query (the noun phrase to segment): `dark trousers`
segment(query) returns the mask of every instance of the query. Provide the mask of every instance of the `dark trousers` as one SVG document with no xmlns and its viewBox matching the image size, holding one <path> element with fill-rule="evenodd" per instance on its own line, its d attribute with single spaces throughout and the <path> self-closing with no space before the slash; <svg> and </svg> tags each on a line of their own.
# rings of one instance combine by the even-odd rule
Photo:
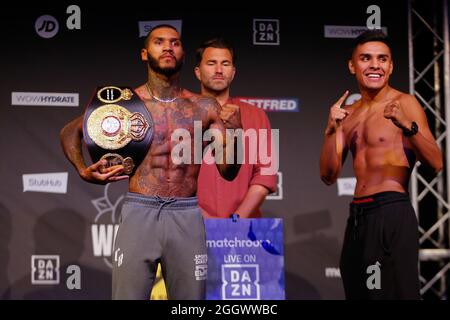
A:
<svg viewBox="0 0 450 320">
<path fill-rule="evenodd" d="M 418 226 L 416 217 L 407 194 L 396 192 L 384 192 L 362 198 L 355 198 L 350 205 L 350 214 L 347 224 L 341 257 L 340 267 L 346 298 L 351 299 L 385 300 L 396 299 L 420 299 L 420 287 L 418 271 Z"/>
</svg>

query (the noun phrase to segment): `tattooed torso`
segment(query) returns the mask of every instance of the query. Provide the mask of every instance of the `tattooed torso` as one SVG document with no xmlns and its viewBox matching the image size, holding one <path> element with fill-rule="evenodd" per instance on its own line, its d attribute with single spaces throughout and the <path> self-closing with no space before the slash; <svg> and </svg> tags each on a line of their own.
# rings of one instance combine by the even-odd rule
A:
<svg viewBox="0 0 450 320">
<path fill-rule="evenodd" d="M 129 191 L 147 195 L 158 195 L 164 197 L 188 197 L 196 195 L 197 181 L 200 165 L 194 163 L 194 121 L 202 121 L 202 131 L 207 130 L 214 120 L 213 113 L 217 113 L 218 104 L 214 100 L 194 95 L 184 90 L 179 98 L 172 102 L 168 103 L 159 102 L 150 96 L 143 85 L 135 90 L 143 101 L 153 117 L 154 125 L 154 133 L 152 142 L 146 157 L 136 170 L 135 174 L 130 178 Z M 189 131 L 191 138 L 191 159 L 190 163 L 175 164 L 171 157 L 171 151 L 175 144 L 171 139 L 173 131 L 181 128 Z"/>
</svg>

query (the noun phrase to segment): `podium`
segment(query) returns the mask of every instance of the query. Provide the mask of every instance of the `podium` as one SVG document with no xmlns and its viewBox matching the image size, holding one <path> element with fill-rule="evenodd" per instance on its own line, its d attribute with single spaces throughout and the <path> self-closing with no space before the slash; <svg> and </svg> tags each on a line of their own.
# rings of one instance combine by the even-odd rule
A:
<svg viewBox="0 0 450 320">
<path fill-rule="evenodd" d="M 206 300 L 285 300 L 284 253 L 283 230 L 283 220 L 278 218 L 236 219 L 205 219 L 206 236 L 208 255 L 208 274 Z"/>
</svg>

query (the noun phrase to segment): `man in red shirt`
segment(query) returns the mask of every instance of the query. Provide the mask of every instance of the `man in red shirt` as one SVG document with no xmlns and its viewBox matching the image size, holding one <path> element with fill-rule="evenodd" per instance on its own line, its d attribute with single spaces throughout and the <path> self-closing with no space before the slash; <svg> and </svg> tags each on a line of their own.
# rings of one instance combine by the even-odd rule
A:
<svg viewBox="0 0 450 320">
<path fill-rule="evenodd" d="M 262 165 L 258 155 L 255 162 L 250 161 L 248 139 L 245 145 L 245 157 L 238 174 L 232 181 L 228 181 L 221 177 L 215 165 L 210 165 L 203 161 L 198 178 L 198 189 L 197 193 L 200 207 L 205 218 L 226 218 L 235 212 L 242 218 L 252 218 L 261 217 L 260 207 L 268 194 L 276 190 L 276 174 L 266 175 L 263 169 L 271 166 L 271 163 Z M 260 129 L 267 130 L 267 147 L 272 163 L 276 157 L 270 153 L 271 147 L 270 123 L 267 116 L 263 110 L 251 105 L 230 97 L 230 86 L 236 72 L 235 63 L 235 55 L 232 46 L 221 39 L 213 39 L 203 43 L 196 51 L 197 65 L 195 69 L 195 75 L 201 83 L 201 94 L 210 97 L 214 97 L 222 107 L 219 115 L 227 129 L 242 129 L 246 132 L 254 130 L 259 140 Z M 260 146 L 261 141 L 257 140 Z"/>
</svg>

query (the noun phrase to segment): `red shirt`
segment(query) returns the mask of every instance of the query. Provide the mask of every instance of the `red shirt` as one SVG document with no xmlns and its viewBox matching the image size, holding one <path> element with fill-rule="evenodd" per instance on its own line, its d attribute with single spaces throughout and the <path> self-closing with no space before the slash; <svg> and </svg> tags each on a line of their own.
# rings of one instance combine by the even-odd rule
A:
<svg viewBox="0 0 450 320">
<path fill-rule="evenodd" d="M 261 175 L 261 168 L 270 166 L 270 164 L 264 165 L 261 164 L 258 156 L 256 164 L 249 164 L 249 144 L 246 142 L 245 147 L 246 160 L 241 166 L 237 176 L 233 181 L 228 181 L 222 178 L 217 168 L 216 164 L 206 164 L 203 160 L 198 179 L 198 186 L 197 195 L 200 207 L 213 217 L 222 218 L 228 218 L 239 206 L 251 185 L 261 185 L 273 192 L 276 190 L 276 175 Z M 268 138 L 268 151 L 270 156 L 270 124 L 267 115 L 263 110 L 249 104 L 240 101 L 236 99 L 229 99 L 227 103 L 239 105 L 240 110 L 241 122 L 243 130 L 251 129 L 255 129 L 258 136 L 259 129 L 266 129 Z M 251 213 L 249 217 L 254 218 L 261 217 L 261 213 L 259 209 Z M 204 156 L 211 156 L 210 153 Z"/>
</svg>

